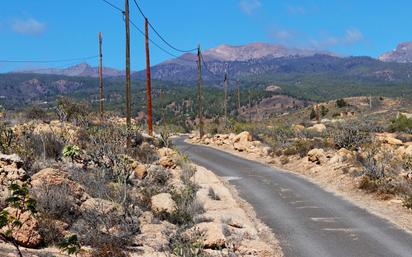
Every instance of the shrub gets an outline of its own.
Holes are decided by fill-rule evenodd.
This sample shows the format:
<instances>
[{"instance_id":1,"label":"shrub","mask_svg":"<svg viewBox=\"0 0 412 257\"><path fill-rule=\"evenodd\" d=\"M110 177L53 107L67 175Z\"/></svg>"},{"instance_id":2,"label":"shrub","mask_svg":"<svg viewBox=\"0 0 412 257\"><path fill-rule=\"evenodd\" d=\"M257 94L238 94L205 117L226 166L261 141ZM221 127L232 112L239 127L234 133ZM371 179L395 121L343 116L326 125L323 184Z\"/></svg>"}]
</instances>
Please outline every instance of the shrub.
<instances>
[{"instance_id":1,"label":"shrub","mask_svg":"<svg viewBox=\"0 0 412 257\"><path fill-rule=\"evenodd\" d=\"M51 218L62 220L68 223L70 223L76 219L80 214L72 195L72 192L69 185L65 183L60 185L56 185L44 184L39 188L35 191L32 192L34 197L37 202L38 210L42 213L46 214Z\"/></svg>"},{"instance_id":2,"label":"shrub","mask_svg":"<svg viewBox=\"0 0 412 257\"><path fill-rule=\"evenodd\" d=\"M80 148L78 146L74 145L66 145L63 150L63 156L71 158L71 161L74 162L74 160L78 159L80 155Z\"/></svg>"},{"instance_id":3,"label":"shrub","mask_svg":"<svg viewBox=\"0 0 412 257\"><path fill-rule=\"evenodd\" d=\"M348 106L349 106L347 102L343 99L339 99L337 100L336 101L336 107L338 108L342 108Z\"/></svg>"},{"instance_id":4,"label":"shrub","mask_svg":"<svg viewBox=\"0 0 412 257\"><path fill-rule=\"evenodd\" d=\"M403 201L403 206L409 209L412 209L412 193L410 194L408 194L404 196Z\"/></svg>"},{"instance_id":5,"label":"shrub","mask_svg":"<svg viewBox=\"0 0 412 257\"><path fill-rule=\"evenodd\" d=\"M202 231L195 229L189 234L185 233L183 229L179 229L174 235L170 237L169 245L170 253L176 256L186 257L191 256L208 256L203 254L203 249L204 247L203 240L206 234Z\"/></svg>"},{"instance_id":6,"label":"shrub","mask_svg":"<svg viewBox=\"0 0 412 257\"><path fill-rule=\"evenodd\" d=\"M61 242L64 238L63 232L59 226L58 221L57 221L52 218L48 217L48 215L41 215L38 220L39 222L39 232L41 235L43 239L44 245L49 246L56 245Z\"/></svg>"},{"instance_id":7,"label":"shrub","mask_svg":"<svg viewBox=\"0 0 412 257\"><path fill-rule=\"evenodd\" d=\"M36 120L45 120L47 116L47 114L45 110L38 106L31 106L26 110L24 114L27 119Z\"/></svg>"},{"instance_id":8,"label":"shrub","mask_svg":"<svg viewBox=\"0 0 412 257\"><path fill-rule=\"evenodd\" d=\"M329 111L329 109L323 105L321 105L320 112L321 116L323 117L327 115Z\"/></svg>"},{"instance_id":9,"label":"shrub","mask_svg":"<svg viewBox=\"0 0 412 257\"><path fill-rule=\"evenodd\" d=\"M396 118L391 121L390 130L394 132L404 132L411 133L412 131L412 119L407 118L405 115L399 114L397 118Z\"/></svg>"},{"instance_id":10,"label":"shrub","mask_svg":"<svg viewBox=\"0 0 412 257\"><path fill-rule=\"evenodd\" d=\"M316 109L312 109L309 116L310 120L314 120L314 119L318 118L318 115L316 111L314 110Z\"/></svg>"},{"instance_id":11,"label":"shrub","mask_svg":"<svg viewBox=\"0 0 412 257\"><path fill-rule=\"evenodd\" d=\"M362 146L362 145L367 144L372 142L372 135L368 132L362 131L358 125L353 123L345 123L338 126L335 130L331 131L330 137L332 138L335 145L338 149L345 148L351 150L355 150Z\"/></svg>"},{"instance_id":12,"label":"shrub","mask_svg":"<svg viewBox=\"0 0 412 257\"><path fill-rule=\"evenodd\" d=\"M65 252L70 255L74 254L77 255L81 250L81 246L79 241L77 235L72 235L63 239L62 242L59 243L58 246L63 252Z\"/></svg>"}]
</instances>

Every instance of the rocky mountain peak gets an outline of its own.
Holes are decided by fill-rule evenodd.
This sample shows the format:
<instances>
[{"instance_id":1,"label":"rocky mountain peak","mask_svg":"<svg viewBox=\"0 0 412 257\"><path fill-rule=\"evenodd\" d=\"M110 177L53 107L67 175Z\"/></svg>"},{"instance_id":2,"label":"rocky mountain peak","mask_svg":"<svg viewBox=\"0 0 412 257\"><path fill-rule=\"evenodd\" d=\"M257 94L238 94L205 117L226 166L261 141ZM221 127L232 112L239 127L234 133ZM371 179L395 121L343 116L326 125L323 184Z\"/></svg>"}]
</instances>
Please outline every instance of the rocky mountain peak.
<instances>
[{"instance_id":1,"label":"rocky mountain peak","mask_svg":"<svg viewBox=\"0 0 412 257\"><path fill-rule=\"evenodd\" d=\"M386 62L392 62L407 63L412 62L412 42L402 42L393 50L389 52L387 52L383 54L379 57L379 60Z\"/></svg>"}]
</instances>

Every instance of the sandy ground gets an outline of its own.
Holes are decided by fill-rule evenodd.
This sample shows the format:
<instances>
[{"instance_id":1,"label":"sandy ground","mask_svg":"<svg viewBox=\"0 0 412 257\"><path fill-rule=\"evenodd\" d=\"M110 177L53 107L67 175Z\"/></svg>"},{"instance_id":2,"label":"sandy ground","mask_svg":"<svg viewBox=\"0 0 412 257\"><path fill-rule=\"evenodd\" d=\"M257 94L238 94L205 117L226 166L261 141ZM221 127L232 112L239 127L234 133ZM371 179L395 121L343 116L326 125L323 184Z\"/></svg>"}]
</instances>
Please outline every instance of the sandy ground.
<instances>
[{"instance_id":1,"label":"sandy ground","mask_svg":"<svg viewBox=\"0 0 412 257\"><path fill-rule=\"evenodd\" d=\"M196 181L203 189L213 188L222 198L219 204L213 203L208 204L207 201L204 207L207 215L209 211L217 211L219 216L232 219L237 223L242 224L245 228L249 227L251 231L256 231L256 237L253 241L249 241L252 243L251 248L255 248L260 252L257 256L264 257L282 257L283 255L280 245L270 228L257 218L256 214L252 206L240 197L236 189L225 180L216 175L211 171L203 167L196 165L198 171L196 172L202 173L200 180ZM264 251L266 247L271 251ZM255 232L251 232L253 235ZM221 207L216 207L220 205Z\"/></svg>"},{"instance_id":2,"label":"sandy ground","mask_svg":"<svg viewBox=\"0 0 412 257\"><path fill-rule=\"evenodd\" d=\"M262 157L255 154L235 151L229 146L222 146L208 145L206 146L220 150L251 160L266 164L278 169L300 175L305 178L318 185L327 191L333 193L374 214L389 221L398 227L412 234L412 210L409 210L402 206L402 201L399 199L384 200L375 194L369 194L364 191L357 188L353 178L343 173L341 169L331 169L325 172L324 167L308 162L307 158L299 159L290 159L289 163L285 165L281 165L278 159L271 157Z\"/></svg>"}]
</instances>

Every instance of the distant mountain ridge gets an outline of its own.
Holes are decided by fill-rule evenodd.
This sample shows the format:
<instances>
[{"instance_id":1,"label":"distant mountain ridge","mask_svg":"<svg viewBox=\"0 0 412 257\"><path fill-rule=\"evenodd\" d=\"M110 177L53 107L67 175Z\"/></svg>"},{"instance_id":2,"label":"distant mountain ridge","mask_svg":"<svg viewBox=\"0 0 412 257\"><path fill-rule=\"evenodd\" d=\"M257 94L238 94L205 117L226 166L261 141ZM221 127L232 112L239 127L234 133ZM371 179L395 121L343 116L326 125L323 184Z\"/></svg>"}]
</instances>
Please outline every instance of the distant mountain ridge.
<instances>
[{"instance_id":1,"label":"distant mountain ridge","mask_svg":"<svg viewBox=\"0 0 412 257\"><path fill-rule=\"evenodd\" d=\"M405 42L398 44L398 46L393 51L387 52L383 54L379 57L379 60L386 62L408 63L412 62L412 42Z\"/></svg>"},{"instance_id":2,"label":"distant mountain ridge","mask_svg":"<svg viewBox=\"0 0 412 257\"><path fill-rule=\"evenodd\" d=\"M55 75L60 75L72 77L99 77L99 67L92 67L86 63L82 63L66 68L49 68L35 69L18 71L14 73L32 73L36 74ZM124 75L124 71L122 71L112 68L107 67L103 67L103 77L115 77Z\"/></svg>"}]
</instances>

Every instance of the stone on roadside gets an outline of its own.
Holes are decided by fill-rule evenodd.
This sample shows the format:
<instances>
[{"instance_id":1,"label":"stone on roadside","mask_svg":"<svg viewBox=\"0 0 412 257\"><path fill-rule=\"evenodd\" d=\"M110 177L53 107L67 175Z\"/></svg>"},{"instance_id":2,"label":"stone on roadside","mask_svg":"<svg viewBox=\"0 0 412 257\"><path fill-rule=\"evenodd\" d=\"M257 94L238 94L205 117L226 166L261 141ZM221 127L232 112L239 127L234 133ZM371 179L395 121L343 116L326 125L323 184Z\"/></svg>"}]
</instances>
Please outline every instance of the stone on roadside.
<instances>
[{"instance_id":1,"label":"stone on roadside","mask_svg":"<svg viewBox=\"0 0 412 257\"><path fill-rule=\"evenodd\" d=\"M176 204L174 200L172 198L171 194L167 193L162 193L151 197L151 207L152 211L157 213L162 212L171 213L175 211L176 209Z\"/></svg>"}]
</instances>

